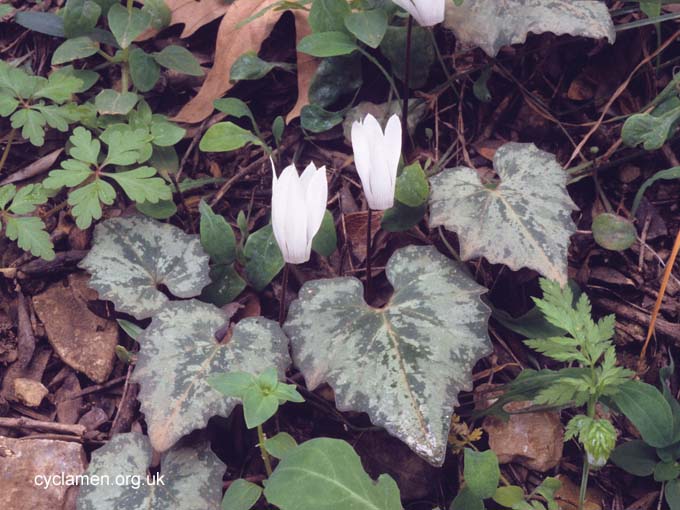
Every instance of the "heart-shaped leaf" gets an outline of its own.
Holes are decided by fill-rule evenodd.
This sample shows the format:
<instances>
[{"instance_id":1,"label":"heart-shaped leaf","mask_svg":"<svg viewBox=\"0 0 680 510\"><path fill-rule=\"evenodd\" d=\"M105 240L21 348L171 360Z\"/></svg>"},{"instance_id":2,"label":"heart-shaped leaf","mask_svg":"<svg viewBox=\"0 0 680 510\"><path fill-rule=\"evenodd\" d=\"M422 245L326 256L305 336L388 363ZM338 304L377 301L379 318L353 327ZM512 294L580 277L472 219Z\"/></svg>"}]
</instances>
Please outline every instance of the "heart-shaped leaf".
<instances>
[{"instance_id":1,"label":"heart-shaped leaf","mask_svg":"<svg viewBox=\"0 0 680 510\"><path fill-rule=\"evenodd\" d=\"M100 480L101 483L85 483L80 488L77 501L77 510L124 510L151 509L184 509L219 510L222 488L222 477L226 467L211 450L208 443L172 449L162 456L160 469L157 475L148 474L153 452L147 436L137 433L125 433L114 436L106 445L95 451L85 475L90 480Z\"/></svg>"},{"instance_id":2,"label":"heart-shaped leaf","mask_svg":"<svg viewBox=\"0 0 680 510\"><path fill-rule=\"evenodd\" d=\"M525 267L533 269L550 279L567 284L567 252L570 236L577 230L570 214L577 208L566 191L566 174L552 155L539 149L532 144L508 143L499 148L494 157L494 167L500 178L500 184L494 187L482 184L476 171L464 166L446 170L432 179L431 212L430 222L432 226L442 225L458 234L462 260L483 256L493 263L503 263L513 270Z\"/></svg>"},{"instance_id":3,"label":"heart-shaped leaf","mask_svg":"<svg viewBox=\"0 0 680 510\"><path fill-rule=\"evenodd\" d=\"M98 291L100 298L112 301L118 311L126 312L139 319L150 317L168 302L168 298L158 288L162 284L175 296L185 298L197 296L205 286L210 283L208 262L209 258L203 251L198 236L186 234L176 227L142 216L106 220L95 227L93 248L79 266L92 274L90 286Z\"/></svg>"},{"instance_id":4,"label":"heart-shaped leaf","mask_svg":"<svg viewBox=\"0 0 680 510\"><path fill-rule=\"evenodd\" d=\"M139 396L148 427L148 432L154 449L161 451L167 450L179 439L193 430L204 427L211 417L217 415L227 417L241 400L223 396L206 382L209 376L225 372L244 372L258 374L271 367L276 367L281 378L290 363L287 340L277 323L260 317L245 319L236 325L228 342L218 342L214 334L228 324L229 317L217 307L195 300L170 302L154 315L151 325L138 338L141 348L132 378L141 385Z\"/></svg>"},{"instance_id":5,"label":"heart-shaped leaf","mask_svg":"<svg viewBox=\"0 0 680 510\"><path fill-rule=\"evenodd\" d=\"M382 474L375 483L364 471L359 457L351 446L345 441L328 438L317 438L306 442L288 452L283 458L271 476L265 483L265 495L268 501L282 510L402 510L399 490L394 480L388 475Z\"/></svg>"},{"instance_id":6,"label":"heart-shaped leaf","mask_svg":"<svg viewBox=\"0 0 680 510\"><path fill-rule=\"evenodd\" d=\"M613 23L605 3L591 0L473 0L457 5L453 2L447 2L446 17L444 25L455 33L458 41L464 44L481 47L488 55L495 56L502 46L525 42L528 32L536 33L551 32L558 35L567 34L595 38L606 38L613 44L616 36Z\"/></svg>"},{"instance_id":7,"label":"heart-shaped leaf","mask_svg":"<svg viewBox=\"0 0 680 510\"><path fill-rule=\"evenodd\" d=\"M479 298L486 290L471 279L462 268L430 247L412 246L395 251L386 268L387 277L396 290L387 305L379 309L368 306L363 299L363 285L356 278L339 278L307 282L300 291L299 299L292 304L284 329L291 340L295 363L304 375L310 390L327 381L334 389L339 410L366 411L374 423L382 426L431 463L439 466L444 460L451 415L459 390L471 388L471 370L477 361L490 352L491 347L487 333L488 308Z\"/></svg>"}]
</instances>

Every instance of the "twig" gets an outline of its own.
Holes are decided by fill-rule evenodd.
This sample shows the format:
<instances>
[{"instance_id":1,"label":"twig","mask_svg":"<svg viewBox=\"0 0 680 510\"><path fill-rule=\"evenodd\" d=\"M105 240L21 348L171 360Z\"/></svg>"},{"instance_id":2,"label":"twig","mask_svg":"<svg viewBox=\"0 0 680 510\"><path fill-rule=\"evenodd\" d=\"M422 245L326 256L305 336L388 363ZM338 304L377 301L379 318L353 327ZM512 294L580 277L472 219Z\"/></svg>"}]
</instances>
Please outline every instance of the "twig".
<instances>
[{"instance_id":1,"label":"twig","mask_svg":"<svg viewBox=\"0 0 680 510\"><path fill-rule=\"evenodd\" d=\"M13 428L21 428L35 430L39 430L62 433L77 435L82 437L85 433L87 429L84 425L74 424L67 424L34 420L26 418L12 418L0 417L0 427Z\"/></svg>"}]
</instances>

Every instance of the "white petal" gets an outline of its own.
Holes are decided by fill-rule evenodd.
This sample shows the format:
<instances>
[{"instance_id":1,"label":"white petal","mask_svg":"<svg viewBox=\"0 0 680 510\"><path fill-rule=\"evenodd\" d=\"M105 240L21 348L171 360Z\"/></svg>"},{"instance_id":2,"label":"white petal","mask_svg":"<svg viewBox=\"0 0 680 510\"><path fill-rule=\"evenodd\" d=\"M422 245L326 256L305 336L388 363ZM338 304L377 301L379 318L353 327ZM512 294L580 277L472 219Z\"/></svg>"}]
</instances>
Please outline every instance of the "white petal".
<instances>
[{"instance_id":1,"label":"white petal","mask_svg":"<svg viewBox=\"0 0 680 510\"><path fill-rule=\"evenodd\" d=\"M387 150L388 163L387 164L389 171L390 179L392 186L392 195L395 189L397 172L401 156L403 135L401 121L398 115L394 114L388 121L385 131L385 142Z\"/></svg>"},{"instance_id":2,"label":"white petal","mask_svg":"<svg viewBox=\"0 0 680 510\"><path fill-rule=\"evenodd\" d=\"M288 253L285 235L285 229L284 227L286 219L287 201L285 196L286 190L284 189L285 181L282 185L276 175L276 172L272 161L273 180L272 183L271 220L274 236L285 259Z\"/></svg>"},{"instance_id":3,"label":"white petal","mask_svg":"<svg viewBox=\"0 0 680 510\"><path fill-rule=\"evenodd\" d=\"M301 183L303 190L307 190L312 179L317 171L316 165L312 162L310 162L302 174L300 178Z\"/></svg>"},{"instance_id":4,"label":"white petal","mask_svg":"<svg viewBox=\"0 0 680 510\"><path fill-rule=\"evenodd\" d=\"M355 166L363 186L365 195L369 201L372 196L372 192L370 186L371 160L371 142L367 135L367 130L361 122L354 122L352 126L351 136L354 155Z\"/></svg>"},{"instance_id":5,"label":"white petal","mask_svg":"<svg viewBox=\"0 0 680 510\"><path fill-rule=\"evenodd\" d=\"M417 19L417 15L419 16L417 9L412 0L394 0L392 1Z\"/></svg>"},{"instance_id":6,"label":"white petal","mask_svg":"<svg viewBox=\"0 0 680 510\"><path fill-rule=\"evenodd\" d=\"M324 165L317 171L315 171L313 176L306 191L307 227L307 239L310 247L313 239L320 227L326 210L327 205L328 187L326 175L326 169Z\"/></svg>"},{"instance_id":7,"label":"white petal","mask_svg":"<svg viewBox=\"0 0 680 510\"><path fill-rule=\"evenodd\" d=\"M285 193L280 195L282 200L285 201L285 215L281 223L286 250L284 254L284 261L291 263L299 263L306 262L305 253L307 241L307 217L305 205L305 194L295 167L291 165L284 170L279 179L277 186L283 189Z\"/></svg>"}]
</instances>

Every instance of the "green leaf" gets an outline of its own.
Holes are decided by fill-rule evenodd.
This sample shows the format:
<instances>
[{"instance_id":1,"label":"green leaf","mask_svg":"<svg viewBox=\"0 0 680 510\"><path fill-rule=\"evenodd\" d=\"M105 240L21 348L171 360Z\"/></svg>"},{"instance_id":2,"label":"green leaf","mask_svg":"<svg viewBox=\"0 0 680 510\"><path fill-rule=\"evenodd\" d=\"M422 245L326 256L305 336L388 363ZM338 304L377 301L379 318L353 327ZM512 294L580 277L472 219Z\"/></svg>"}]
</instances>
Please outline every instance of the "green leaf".
<instances>
[{"instance_id":1,"label":"green leaf","mask_svg":"<svg viewBox=\"0 0 680 510\"><path fill-rule=\"evenodd\" d=\"M212 375L208 379L208 384L214 389L226 396L230 397L241 398L250 387L257 385L257 380L255 376L246 372L230 372Z\"/></svg>"},{"instance_id":2,"label":"green leaf","mask_svg":"<svg viewBox=\"0 0 680 510\"><path fill-rule=\"evenodd\" d=\"M74 77L82 82L82 85L74 93L81 93L90 89L99 79L100 75L96 72L84 69L75 69L72 65L68 65L54 71L50 76L54 76L54 79L60 79L65 76ZM65 106L69 106L68 102Z\"/></svg>"},{"instance_id":3,"label":"green leaf","mask_svg":"<svg viewBox=\"0 0 680 510\"><path fill-rule=\"evenodd\" d=\"M3 18L7 16L14 11L14 9L12 5L2 4L4 5L0 5L0 18Z\"/></svg>"},{"instance_id":4,"label":"green leaf","mask_svg":"<svg viewBox=\"0 0 680 510\"><path fill-rule=\"evenodd\" d=\"M670 510L680 510L680 479L676 479L670 481L666 484L664 494Z\"/></svg>"},{"instance_id":5,"label":"green leaf","mask_svg":"<svg viewBox=\"0 0 680 510\"><path fill-rule=\"evenodd\" d=\"M0 88L0 116L4 117L8 117L13 113L20 104L18 100L13 97L9 95L2 95L2 91Z\"/></svg>"},{"instance_id":6,"label":"green leaf","mask_svg":"<svg viewBox=\"0 0 680 510\"><path fill-rule=\"evenodd\" d=\"M179 159L175 150L174 147L164 147L154 146L151 158L148 160L147 164L157 169L157 170L161 175L174 174L179 170ZM183 180L180 184L180 190L184 191L183 186L185 182L189 183L193 180L189 179L189 180Z\"/></svg>"},{"instance_id":7,"label":"green leaf","mask_svg":"<svg viewBox=\"0 0 680 510\"><path fill-rule=\"evenodd\" d=\"M64 35L69 39L87 35L94 29L101 13L101 8L96 2L89 0L68 0L63 11L64 29Z\"/></svg>"},{"instance_id":8,"label":"green leaf","mask_svg":"<svg viewBox=\"0 0 680 510\"><path fill-rule=\"evenodd\" d=\"M164 118L154 118L154 119L151 125L151 134L153 138L153 144L159 147L171 147L177 144L186 134L186 130L169 121Z\"/></svg>"},{"instance_id":9,"label":"green leaf","mask_svg":"<svg viewBox=\"0 0 680 510\"><path fill-rule=\"evenodd\" d=\"M305 53L315 57L330 57L350 54L358 49L355 41L351 36L344 32L331 31L311 34L303 38L299 43L297 48L299 52Z\"/></svg>"},{"instance_id":10,"label":"green leaf","mask_svg":"<svg viewBox=\"0 0 680 510\"><path fill-rule=\"evenodd\" d=\"M423 204L417 207L409 207L400 203L399 201L395 201L394 205L391 209L386 210L381 221L381 228L388 232L399 232L406 231L417 225L423 218L427 210L427 204Z\"/></svg>"},{"instance_id":11,"label":"green leaf","mask_svg":"<svg viewBox=\"0 0 680 510\"><path fill-rule=\"evenodd\" d=\"M78 510L107 510L167 508L179 509L198 508L206 510L218 510L222 495L222 476L226 467L212 451L208 442L172 449L160 457L160 473L163 477L162 483L152 484L150 471L153 461L153 452L147 436L133 432L115 435L102 447L93 452L91 461L85 475L91 480L110 480L110 484L84 484L78 493L77 506ZM113 483L125 476L127 483Z\"/></svg>"},{"instance_id":12,"label":"green leaf","mask_svg":"<svg viewBox=\"0 0 680 510\"><path fill-rule=\"evenodd\" d=\"M151 16L146 12L134 7L130 10L117 3L109 9L107 17L110 29L122 50L128 48L136 38L150 26L151 20Z\"/></svg>"},{"instance_id":13,"label":"green leaf","mask_svg":"<svg viewBox=\"0 0 680 510\"><path fill-rule=\"evenodd\" d=\"M98 112L103 115L127 115L134 107L139 99L139 97L136 93L128 92L121 93L111 89L104 89L95 98L95 105Z\"/></svg>"},{"instance_id":14,"label":"green leaf","mask_svg":"<svg viewBox=\"0 0 680 510\"><path fill-rule=\"evenodd\" d=\"M118 183L129 198L136 202L146 202L157 203L162 200L172 200L172 191L166 182L162 178L158 177L155 169L148 166L144 166L133 170L115 173L102 173L113 179Z\"/></svg>"},{"instance_id":15,"label":"green leaf","mask_svg":"<svg viewBox=\"0 0 680 510\"><path fill-rule=\"evenodd\" d=\"M273 233L273 229L270 223L268 225L249 235L244 248L244 255L246 259L245 270L248 281L256 291L262 291L271 281L283 268L285 264L284 260Z\"/></svg>"},{"instance_id":16,"label":"green leaf","mask_svg":"<svg viewBox=\"0 0 680 510\"><path fill-rule=\"evenodd\" d=\"M152 54L157 63L162 66L179 72L183 74L194 76L202 76L204 73L198 61L189 50L181 46L173 45L164 47L160 52L156 52Z\"/></svg>"},{"instance_id":17,"label":"green leaf","mask_svg":"<svg viewBox=\"0 0 680 510\"><path fill-rule=\"evenodd\" d=\"M500 478L500 470L497 455L491 450L480 452L465 447L464 454L464 476L467 488L479 499L485 499L493 497L496 492Z\"/></svg>"},{"instance_id":18,"label":"green leaf","mask_svg":"<svg viewBox=\"0 0 680 510\"><path fill-rule=\"evenodd\" d=\"M110 219L95 227L93 247L79 266L92 275L89 285L98 292L100 297L113 302L118 311L128 313L139 319L151 317L159 309L167 305L168 297L158 289L162 284L173 295L182 298L189 298L199 295L203 287L209 283L208 270L208 257L203 251L197 236L188 235L172 225L164 224L142 216Z\"/></svg>"},{"instance_id":19,"label":"green leaf","mask_svg":"<svg viewBox=\"0 0 680 510\"><path fill-rule=\"evenodd\" d=\"M245 117L249 118L254 127L256 122L250 109L246 103L237 98L223 98L214 101L214 107L218 110L230 116L241 118Z\"/></svg>"},{"instance_id":20,"label":"green leaf","mask_svg":"<svg viewBox=\"0 0 680 510\"><path fill-rule=\"evenodd\" d=\"M152 56L147 53L140 48L135 48L130 52L129 59L129 66L131 79L135 87L141 92L148 92L154 87L160 77L160 68Z\"/></svg>"},{"instance_id":21,"label":"green leaf","mask_svg":"<svg viewBox=\"0 0 680 510\"><path fill-rule=\"evenodd\" d=\"M595 217L592 224L592 232L594 240L602 247L608 250L617 251L624 251L631 247L636 241L637 237L637 232L635 227L632 222L618 215L611 213L602 213Z\"/></svg>"},{"instance_id":22,"label":"green leaf","mask_svg":"<svg viewBox=\"0 0 680 510\"><path fill-rule=\"evenodd\" d=\"M580 1L576 9L573 0L537 0L530 2L523 0L505 0L501 3L496 0L470 0L458 5L448 2L444 27L454 32L458 42L466 46L480 46L489 56L495 56L503 46L526 42L527 32L538 33L549 32L600 39L606 37L612 44L615 40L616 34L607 6L597 1Z\"/></svg>"},{"instance_id":23,"label":"green leaf","mask_svg":"<svg viewBox=\"0 0 680 510\"><path fill-rule=\"evenodd\" d=\"M214 262L222 264L229 264L235 260L236 256L236 241L234 233L231 227L223 216L214 213L210 207L205 201L201 200L199 205L200 219L200 229L201 243L204 249Z\"/></svg>"},{"instance_id":24,"label":"green leaf","mask_svg":"<svg viewBox=\"0 0 680 510\"><path fill-rule=\"evenodd\" d=\"M466 486L461 489L452 503L449 510L485 510L484 502L471 492L469 488Z\"/></svg>"},{"instance_id":25,"label":"green leaf","mask_svg":"<svg viewBox=\"0 0 680 510\"><path fill-rule=\"evenodd\" d=\"M329 107L337 102L344 96L355 93L363 84L361 55L357 52L350 55L326 58L320 62L309 89L310 104L323 108Z\"/></svg>"},{"instance_id":26,"label":"green leaf","mask_svg":"<svg viewBox=\"0 0 680 510\"><path fill-rule=\"evenodd\" d=\"M150 26L156 30L160 30L170 25L172 13L170 9L166 4L164 0L145 0L142 10L148 14L150 18Z\"/></svg>"},{"instance_id":27,"label":"green leaf","mask_svg":"<svg viewBox=\"0 0 680 510\"><path fill-rule=\"evenodd\" d=\"M14 184L11 184L0 187L0 210L4 210L9 202L16 196L16 187Z\"/></svg>"},{"instance_id":28,"label":"green leaf","mask_svg":"<svg viewBox=\"0 0 680 510\"><path fill-rule=\"evenodd\" d=\"M436 55L429 29L417 26L413 26L411 49L411 57L412 69L418 69L418 72L412 72L410 77L409 84L411 88L422 88L427 82L430 69L435 60ZM388 27L380 46L380 50L390 62L397 77L403 82L405 75L405 52L407 36L407 27Z\"/></svg>"},{"instance_id":29,"label":"green leaf","mask_svg":"<svg viewBox=\"0 0 680 510\"><path fill-rule=\"evenodd\" d=\"M91 132L80 126L75 128L72 135L69 140L72 145L68 153L74 158L90 165L96 165L98 161L98 157L101 149L101 142L97 139L93 139Z\"/></svg>"},{"instance_id":30,"label":"green leaf","mask_svg":"<svg viewBox=\"0 0 680 510\"><path fill-rule=\"evenodd\" d=\"M634 475L640 477L648 476L653 474L655 466L660 461L654 448L648 445L644 441L638 440L631 440L620 445L612 452L611 459L617 466Z\"/></svg>"},{"instance_id":31,"label":"green leaf","mask_svg":"<svg viewBox=\"0 0 680 510\"><path fill-rule=\"evenodd\" d=\"M80 184L93 175L94 172L85 164L76 160L70 159L62 162L62 168L59 170L54 170L49 173L49 177L43 181L44 188L56 190L65 187L73 187Z\"/></svg>"},{"instance_id":32,"label":"green leaf","mask_svg":"<svg viewBox=\"0 0 680 510\"><path fill-rule=\"evenodd\" d=\"M72 61L77 59L86 58L97 53L98 49L98 44L93 41L88 37L82 36L64 41L55 51L52 57L51 65L57 65Z\"/></svg>"},{"instance_id":33,"label":"green leaf","mask_svg":"<svg viewBox=\"0 0 680 510\"><path fill-rule=\"evenodd\" d=\"M327 210L325 213L319 230L315 236L312 243L312 249L317 253L323 256L328 257L337 249L337 233L335 227L334 220L331 212Z\"/></svg>"},{"instance_id":34,"label":"green leaf","mask_svg":"<svg viewBox=\"0 0 680 510\"><path fill-rule=\"evenodd\" d=\"M25 251L30 251L33 255L44 259L50 261L56 257L50 237L45 229L45 225L41 219L36 217L16 217L10 216L6 218L6 234L9 239L13 241L17 241L18 246Z\"/></svg>"},{"instance_id":35,"label":"green leaf","mask_svg":"<svg viewBox=\"0 0 680 510\"><path fill-rule=\"evenodd\" d=\"M199 147L202 152L227 152L239 149L250 143L263 146L263 142L251 132L242 128L231 122L220 122L210 127L204 135L200 142Z\"/></svg>"},{"instance_id":36,"label":"green leaf","mask_svg":"<svg viewBox=\"0 0 680 510\"><path fill-rule=\"evenodd\" d=\"M341 32L345 30L344 21L345 17L350 14L351 10L346 0L315 0L312 4L309 14L309 23L314 33L334 31L339 31Z\"/></svg>"},{"instance_id":37,"label":"green leaf","mask_svg":"<svg viewBox=\"0 0 680 510\"><path fill-rule=\"evenodd\" d=\"M225 493L222 501L221 510L250 510L258 501L262 493L262 488L255 484L244 479L238 479L233 481Z\"/></svg>"},{"instance_id":38,"label":"green leaf","mask_svg":"<svg viewBox=\"0 0 680 510\"><path fill-rule=\"evenodd\" d=\"M334 390L338 410L367 412L372 421L403 441L420 456L435 465L441 465L445 454L452 410L459 391L471 387L471 371L476 361L491 352L486 326L490 313L479 297L486 289L476 284L460 266L429 247L410 246L396 251L386 266L387 279L395 290L388 303L377 310L363 301L363 286L359 280L349 277L310 281L304 283L297 300L292 303L284 329L291 340L293 356L311 391L326 381Z\"/></svg>"},{"instance_id":39,"label":"green leaf","mask_svg":"<svg viewBox=\"0 0 680 510\"><path fill-rule=\"evenodd\" d=\"M247 284L234 267L232 263L228 265L217 265L210 269L210 276L212 283L203 289L200 298L201 300L212 303L216 306L221 307L234 301L239 294L244 290Z\"/></svg>"},{"instance_id":40,"label":"green leaf","mask_svg":"<svg viewBox=\"0 0 680 510\"><path fill-rule=\"evenodd\" d=\"M274 120L272 124L272 134L278 147L281 142L282 138L285 128L285 119L281 116L277 116Z\"/></svg>"},{"instance_id":41,"label":"green leaf","mask_svg":"<svg viewBox=\"0 0 680 510\"><path fill-rule=\"evenodd\" d=\"M272 437L265 440L263 444L264 448L269 454L278 459L282 459L291 451L297 447L297 442L291 435L285 432L280 432Z\"/></svg>"},{"instance_id":42,"label":"green leaf","mask_svg":"<svg viewBox=\"0 0 680 510\"><path fill-rule=\"evenodd\" d=\"M635 217L637 211L646 190L659 180L672 180L680 178L680 167L674 167L657 172L643 183L638 190L635 196L631 210L631 216ZM1 105L0 107L0 115L1 113Z\"/></svg>"},{"instance_id":43,"label":"green leaf","mask_svg":"<svg viewBox=\"0 0 680 510\"><path fill-rule=\"evenodd\" d=\"M242 80L258 80L264 77L274 69L278 67L286 69L289 69L288 64L277 62L268 62L258 57L254 51L249 51L240 56L233 64L230 71L230 82L236 82Z\"/></svg>"},{"instance_id":44,"label":"green leaf","mask_svg":"<svg viewBox=\"0 0 680 510\"><path fill-rule=\"evenodd\" d=\"M658 482L665 482L676 479L680 476L680 465L677 461L673 460L674 461L660 462L655 466L654 472L654 480Z\"/></svg>"},{"instance_id":45,"label":"green leaf","mask_svg":"<svg viewBox=\"0 0 680 510\"><path fill-rule=\"evenodd\" d=\"M132 339L136 340L144 329L142 328L132 322L122 319L118 319L116 320L123 331Z\"/></svg>"},{"instance_id":46,"label":"green leaf","mask_svg":"<svg viewBox=\"0 0 680 510\"><path fill-rule=\"evenodd\" d=\"M110 205L115 201L116 194L115 190L110 184L103 180L97 178L92 182L84 186L70 192L68 202L72 207L72 213L76 220L76 225L82 230L89 228L93 220L99 220L102 216L102 209L101 204Z\"/></svg>"},{"instance_id":47,"label":"green leaf","mask_svg":"<svg viewBox=\"0 0 680 510\"><path fill-rule=\"evenodd\" d=\"M56 103L60 104L70 100L72 96L80 90L83 84L80 79L73 75L70 76L52 73L46 81L41 81L41 83L32 94L33 99L46 98Z\"/></svg>"},{"instance_id":48,"label":"green leaf","mask_svg":"<svg viewBox=\"0 0 680 510\"><path fill-rule=\"evenodd\" d=\"M625 145L632 147L642 144L645 150L656 150L662 147L671 135L671 131L675 128L680 117L680 107L679 107L657 116L652 113L641 113L633 115L626 120L622 129L621 136Z\"/></svg>"},{"instance_id":49,"label":"green leaf","mask_svg":"<svg viewBox=\"0 0 680 510\"><path fill-rule=\"evenodd\" d=\"M631 380L622 385L619 392L614 395L612 399L618 408L637 428L645 442L651 446L658 448L668 446L673 442L674 422L671 409L661 392L653 386L639 381Z\"/></svg>"},{"instance_id":50,"label":"green leaf","mask_svg":"<svg viewBox=\"0 0 680 510\"><path fill-rule=\"evenodd\" d=\"M465 167L446 170L431 179L432 193L430 199L431 214L430 221L432 227L441 225L458 233L462 260L484 257L491 263L503 263L513 270L528 267L563 285L567 283L567 254L570 236L577 230L570 213L577 208L566 191L566 174L553 155L538 149L534 144L508 143L499 148L494 157L494 167L502 182L495 187L484 186L476 171Z\"/></svg>"},{"instance_id":51,"label":"green leaf","mask_svg":"<svg viewBox=\"0 0 680 510\"><path fill-rule=\"evenodd\" d=\"M26 108L21 108L14 113L11 117L11 124L14 129L21 129L21 133L22 137L29 140L32 145L37 146L42 146L45 141L44 127L46 123L45 117L37 111Z\"/></svg>"},{"instance_id":52,"label":"green leaf","mask_svg":"<svg viewBox=\"0 0 680 510\"><path fill-rule=\"evenodd\" d=\"M498 487L493 497L493 500L500 505L510 508L514 508L520 502L524 501L524 490L518 486L511 485L509 486Z\"/></svg>"},{"instance_id":53,"label":"green leaf","mask_svg":"<svg viewBox=\"0 0 680 510\"><path fill-rule=\"evenodd\" d=\"M237 324L228 342L217 342L215 332L222 329L229 323L229 316L212 305L195 300L169 302L154 314L151 324L138 339L141 346L132 380L141 384L139 398L153 448L163 452L185 435L198 428L204 428L210 418L217 415L227 417L239 402L238 398L226 397L209 385L210 376L226 372L258 373L273 366L281 378L290 363L287 340L277 323L260 317L244 319Z\"/></svg>"},{"instance_id":54,"label":"green leaf","mask_svg":"<svg viewBox=\"0 0 680 510\"><path fill-rule=\"evenodd\" d=\"M47 125L62 132L66 132L68 129L69 123L73 122L74 118L66 108L56 105L50 105L38 104L33 106L33 109L39 112L44 118L47 123Z\"/></svg>"},{"instance_id":55,"label":"green leaf","mask_svg":"<svg viewBox=\"0 0 680 510\"><path fill-rule=\"evenodd\" d=\"M20 215L30 213L35 210L37 205L45 203L48 197L41 185L37 184L28 184L17 191L12 200L12 203L8 210L12 213ZM10 192L14 186L10 188Z\"/></svg>"},{"instance_id":56,"label":"green leaf","mask_svg":"<svg viewBox=\"0 0 680 510\"><path fill-rule=\"evenodd\" d=\"M242 400L244 412L245 421L247 428L252 429L264 423L277 412L279 405L279 401L275 395L265 395L258 386L254 386L247 389L242 396Z\"/></svg>"},{"instance_id":57,"label":"green leaf","mask_svg":"<svg viewBox=\"0 0 680 510\"><path fill-rule=\"evenodd\" d=\"M429 185L425 173L419 163L418 162L405 167L397 178L395 194L395 198L401 203L409 207L415 208L420 206L426 202L429 195Z\"/></svg>"},{"instance_id":58,"label":"green leaf","mask_svg":"<svg viewBox=\"0 0 680 510\"><path fill-rule=\"evenodd\" d=\"M148 202L136 203L135 208L143 214L152 218L160 220L168 219L176 214L177 210L177 207L173 200L160 200L155 203Z\"/></svg>"},{"instance_id":59,"label":"green leaf","mask_svg":"<svg viewBox=\"0 0 680 510\"><path fill-rule=\"evenodd\" d=\"M362 11L349 14L344 18L345 27L362 42L374 49L380 45L387 30L388 26L388 21L386 13L383 9L375 9L373 10Z\"/></svg>"},{"instance_id":60,"label":"green leaf","mask_svg":"<svg viewBox=\"0 0 680 510\"><path fill-rule=\"evenodd\" d=\"M100 137L108 147L108 152L102 166L111 165L118 165L125 166L140 162L145 149L149 144L151 137L146 129L141 128L133 130L126 126L119 129L114 126L106 130Z\"/></svg>"},{"instance_id":61,"label":"green leaf","mask_svg":"<svg viewBox=\"0 0 680 510\"><path fill-rule=\"evenodd\" d=\"M382 474L375 483L364 471L359 457L348 443L340 440L327 438L318 438L307 441L285 455L267 481L264 493L268 502L283 510L349 510L401 510L401 506L399 490L392 477Z\"/></svg>"},{"instance_id":62,"label":"green leaf","mask_svg":"<svg viewBox=\"0 0 680 510\"><path fill-rule=\"evenodd\" d=\"M314 133L320 133L328 131L337 125L342 123L344 117L342 112L334 112L328 111L319 106L314 104L304 106L301 112L301 124L304 130Z\"/></svg>"}]
</instances>

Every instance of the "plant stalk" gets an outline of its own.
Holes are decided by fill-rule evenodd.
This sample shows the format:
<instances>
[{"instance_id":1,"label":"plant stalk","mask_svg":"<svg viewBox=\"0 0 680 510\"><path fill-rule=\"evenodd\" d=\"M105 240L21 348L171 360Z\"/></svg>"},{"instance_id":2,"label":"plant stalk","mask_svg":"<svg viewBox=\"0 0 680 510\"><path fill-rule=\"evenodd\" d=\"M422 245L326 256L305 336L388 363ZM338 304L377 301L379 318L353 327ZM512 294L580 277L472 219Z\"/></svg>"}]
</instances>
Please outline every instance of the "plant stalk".
<instances>
[{"instance_id":1,"label":"plant stalk","mask_svg":"<svg viewBox=\"0 0 680 510\"><path fill-rule=\"evenodd\" d=\"M282 286L280 299L279 318L279 324L282 326L285 320L285 308L287 289L288 285L289 273L290 267L288 263L285 263L283 273L282 282Z\"/></svg>"},{"instance_id":2,"label":"plant stalk","mask_svg":"<svg viewBox=\"0 0 680 510\"><path fill-rule=\"evenodd\" d=\"M402 99L403 103L402 108L402 125L403 147L406 147L408 140L408 107L410 92L411 57L411 49L413 26L413 18L410 14L408 18L405 63L404 78Z\"/></svg>"},{"instance_id":3,"label":"plant stalk","mask_svg":"<svg viewBox=\"0 0 680 510\"><path fill-rule=\"evenodd\" d=\"M372 210L369 206L367 217L367 226L366 249L366 277L365 298L369 304L372 297L372 265L371 261L373 252L373 246L371 233L372 225Z\"/></svg>"},{"instance_id":4,"label":"plant stalk","mask_svg":"<svg viewBox=\"0 0 680 510\"><path fill-rule=\"evenodd\" d=\"M1 173L6 162L8 158L13 141L16 134L16 128L12 128L8 136L6 143L5 148L0 159L0 171Z\"/></svg>"},{"instance_id":5,"label":"plant stalk","mask_svg":"<svg viewBox=\"0 0 680 510\"><path fill-rule=\"evenodd\" d=\"M262 425L257 425L258 439L258 444L263 462L264 462L266 473L269 478L272 474L271 460L269 455L264 446L265 438L266 440L263 430ZM288 267L286 264L286 268Z\"/></svg>"}]
</instances>

